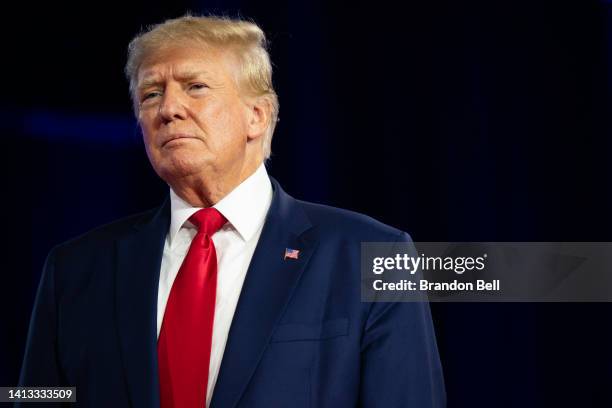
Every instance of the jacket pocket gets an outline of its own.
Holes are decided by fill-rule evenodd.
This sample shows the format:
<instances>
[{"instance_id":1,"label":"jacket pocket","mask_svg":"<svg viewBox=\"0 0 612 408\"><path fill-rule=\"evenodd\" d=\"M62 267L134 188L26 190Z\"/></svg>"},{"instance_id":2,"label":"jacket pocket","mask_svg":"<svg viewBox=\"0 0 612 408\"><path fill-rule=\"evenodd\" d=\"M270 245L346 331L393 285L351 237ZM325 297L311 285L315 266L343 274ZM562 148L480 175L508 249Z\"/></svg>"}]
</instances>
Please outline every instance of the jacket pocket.
<instances>
[{"instance_id":1,"label":"jacket pocket","mask_svg":"<svg viewBox=\"0 0 612 408\"><path fill-rule=\"evenodd\" d=\"M313 341L324 340L348 335L349 322L348 318L341 318L339 319L329 320L321 323L313 324L308 324L294 323L278 325L275 330L271 340L271 343L297 341Z\"/></svg>"}]
</instances>

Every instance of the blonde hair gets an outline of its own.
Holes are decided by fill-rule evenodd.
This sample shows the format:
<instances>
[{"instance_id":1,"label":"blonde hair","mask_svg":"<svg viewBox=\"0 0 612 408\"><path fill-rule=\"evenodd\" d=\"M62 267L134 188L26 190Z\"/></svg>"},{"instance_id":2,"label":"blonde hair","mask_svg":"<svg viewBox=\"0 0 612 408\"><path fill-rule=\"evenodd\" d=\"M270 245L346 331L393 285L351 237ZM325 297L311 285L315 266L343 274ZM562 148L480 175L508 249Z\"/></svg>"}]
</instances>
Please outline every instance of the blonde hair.
<instances>
[{"instance_id":1,"label":"blonde hair","mask_svg":"<svg viewBox=\"0 0 612 408\"><path fill-rule=\"evenodd\" d=\"M165 22L153 26L133 39L128 46L128 56L125 72L130 84L130 91L134 105L134 110L138 110L136 92L138 71L143 61L148 55L168 46L194 44L218 48L222 50L231 49L237 57L241 67L237 85L250 96L263 97L267 99L271 107L271 115L270 122L263 141L263 152L266 159L270 157L272 137L277 120L279 107L278 98L272 84L272 68L267 48L267 43L264 32L253 22L222 17L211 16L201 17L187 15L179 18L166 20Z\"/></svg>"}]
</instances>

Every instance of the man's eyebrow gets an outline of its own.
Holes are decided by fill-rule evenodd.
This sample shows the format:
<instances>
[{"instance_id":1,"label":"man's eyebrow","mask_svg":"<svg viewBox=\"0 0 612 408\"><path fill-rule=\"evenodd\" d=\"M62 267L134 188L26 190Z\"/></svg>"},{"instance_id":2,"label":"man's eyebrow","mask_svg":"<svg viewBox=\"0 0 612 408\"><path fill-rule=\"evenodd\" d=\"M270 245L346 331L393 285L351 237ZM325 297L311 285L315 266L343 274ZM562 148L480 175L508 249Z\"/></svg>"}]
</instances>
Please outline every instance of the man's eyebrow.
<instances>
[{"instance_id":1,"label":"man's eyebrow","mask_svg":"<svg viewBox=\"0 0 612 408\"><path fill-rule=\"evenodd\" d=\"M140 80L137 86L138 90L142 89L159 85L163 83L163 82L160 78L156 77L151 77Z\"/></svg>"},{"instance_id":2,"label":"man's eyebrow","mask_svg":"<svg viewBox=\"0 0 612 408\"><path fill-rule=\"evenodd\" d=\"M175 77L179 80L183 81L187 81L192 80L197 78L208 77L209 75L208 71L202 70L203 69L198 69L196 70L186 70L178 71L175 75Z\"/></svg>"},{"instance_id":3,"label":"man's eyebrow","mask_svg":"<svg viewBox=\"0 0 612 408\"><path fill-rule=\"evenodd\" d=\"M183 70L176 73L174 77L180 81L188 81L193 80L199 78L204 78L208 77L209 73L204 70L199 69L197 70ZM146 77L141 81L140 81L137 87L139 89L147 88L149 87L158 86L164 83L163 79L156 75L150 75L152 76Z\"/></svg>"}]
</instances>

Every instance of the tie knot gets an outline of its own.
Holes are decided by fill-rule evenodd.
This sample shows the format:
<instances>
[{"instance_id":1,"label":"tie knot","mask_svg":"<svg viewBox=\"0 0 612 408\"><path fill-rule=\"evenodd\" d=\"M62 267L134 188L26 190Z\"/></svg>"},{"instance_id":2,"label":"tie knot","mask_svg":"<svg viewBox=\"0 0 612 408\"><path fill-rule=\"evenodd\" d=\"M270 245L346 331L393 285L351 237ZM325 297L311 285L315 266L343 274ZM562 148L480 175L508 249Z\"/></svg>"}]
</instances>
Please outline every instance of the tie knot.
<instances>
[{"instance_id":1,"label":"tie knot","mask_svg":"<svg viewBox=\"0 0 612 408\"><path fill-rule=\"evenodd\" d=\"M188 219L195 225L199 232L202 232L210 236L211 236L221 228L227 221L225 217L216 209L211 207L199 210Z\"/></svg>"}]
</instances>

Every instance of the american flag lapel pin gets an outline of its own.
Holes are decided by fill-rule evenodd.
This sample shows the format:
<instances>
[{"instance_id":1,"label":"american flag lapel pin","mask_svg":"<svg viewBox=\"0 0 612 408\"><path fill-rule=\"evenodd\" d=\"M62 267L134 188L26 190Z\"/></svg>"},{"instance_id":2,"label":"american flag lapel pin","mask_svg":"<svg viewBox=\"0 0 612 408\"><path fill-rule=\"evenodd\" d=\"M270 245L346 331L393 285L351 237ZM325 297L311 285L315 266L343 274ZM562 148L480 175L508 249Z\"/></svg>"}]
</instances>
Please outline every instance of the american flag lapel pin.
<instances>
[{"instance_id":1,"label":"american flag lapel pin","mask_svg":"<svg viewBox=\"0 0 612 408\"><path fill-rule=\"evenodd\" d=\"M295 259L297 260L299 256L299 250L290 248L287 248L285 249L284 260L289 259Z\"/></svg>"}]
</instances>

